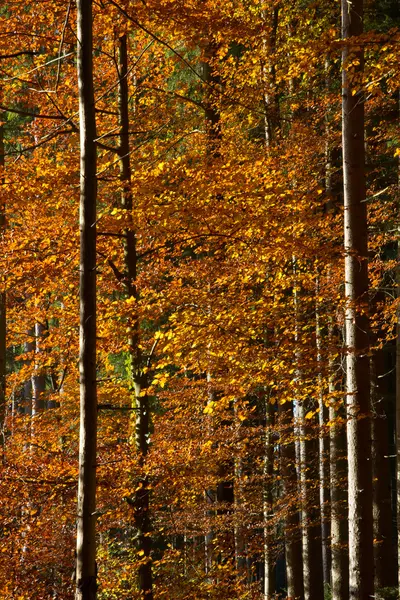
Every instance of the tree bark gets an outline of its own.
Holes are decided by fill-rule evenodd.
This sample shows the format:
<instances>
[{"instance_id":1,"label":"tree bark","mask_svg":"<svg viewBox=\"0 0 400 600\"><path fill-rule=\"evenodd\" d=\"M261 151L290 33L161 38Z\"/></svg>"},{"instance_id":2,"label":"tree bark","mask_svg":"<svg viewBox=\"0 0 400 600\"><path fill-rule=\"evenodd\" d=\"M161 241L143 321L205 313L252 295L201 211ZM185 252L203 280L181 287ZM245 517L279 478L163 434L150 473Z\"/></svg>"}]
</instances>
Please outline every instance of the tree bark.
<instances>
[{"instance_id":1,"label":"tree bark","mask_svg":"<svg viewBox=\"0 0 400 600\"><path fill-rule=\"evenodd\" d=\"M302 513L304 592L305 600L312 600L316 598L323 598L323 574L321 532L321 520L319 500L315 493L319 488L319 437L312 420L305 417L307 409L303 402L299 407L301 436L300 443L300 476L302 492Z\"/></svg>"},{"instance_id":2,"label":"tree bark","mask_svg":"<svg viewBox=\"0 0 400 600\"><path fill-rule=\"evenodd\" d=\"M1 446L4 441L4 425L6 409L6 305L5 282L2 281L0 291L0 432L1 436L0 441ZM4 126L0 121L0 185L5 186L5 164L4 131ZM5 203L0 204L0 235L3 236L6 224L5 217Z\"/></svg>"},{"instance_id":3,"label":"tree bark","mask_svg":"<svg viewBox=\"0 0 400 600\"><path fill-rule=\"evenodd\" d=\"M78 77L79 91L80 135L80 351L79 360L80 382L80 423L79 468L77 526L76 600L95 600L97 594L96 571L96 545L95 541L97 410L96 363L96 211L97 189L96 166L96 130L93 79L93 47L92 0L77 0Z\"/></svg>"},{"instance_id":4,"label":"tree bark","mask_svg":"<svg viewBox=\"0 0 400 600\"><path fill-rule=\"evenodd\" d=\"M274 496L273 492L274 478L274 438L275 410L273 405L266 399L265 413L266 417L265 442L264 467L263 502L264 522L264 599L267 600L274 598L276 591L276 576L275 569L276 563L274 551L274 533L275 529L274 516Z\"/></svg>"},{"instance_id":5,"label":"tree bark","mask_svg":"<svg viewBox=\"0 0 400 600\"><path fill-rule=\"evenodd\" d=\"M36 416L45 406L45 376L41 373L37 372L41 369L35 359L34 371L32 378L32 417ZM35 357L39 358L41 351L41 343L46 331L46 327L42 324L37 322L34 327L35 337Z\"/></svg>"},{"instance_id":6,"label":"tree bark","mask_svg":"<svg viewBox=\"0 0 400 600\"><path fill-rule=\"evenodd\" d=\"M270 16L271 26L269 36L263 38L263 44L265 56L262 66L262 74L264 89L264 109L265 113L264 120L264 132L266 147L269 148L276 135L280 128L280 119L279 102L276 83L276 67L274 61L276 50L277 31L280 6L278 4L273 7L272 11L268 14L266 10L262 10L262 19L265 23Z\"/></svg>"},{"instance_id":7,"label":"tree bark","mask_svg":"<svg viewBox=\"0 0 400 600\"><path fill-rule=\"evenodd\" d=\"M330 533L329 508L329 438L326 432L326 425L328 412L323 386L323 373L322 340L319 303L318 299L319 291L319 281L317 277L316 288L316 337L318 372L319 398L318 397L319 419L319 481L320 503L321 531L322 559L323 583L330 584L330 550L329 545Z\"/></svg>"},{"instance_id":8,"label":"tree bark","mask_svg":"<svg viewBox=\"0 0 400 600\"><path fill-rule=\"evenodd\" d=\"M283 497L289 501L295 497L294 506L288 506L284 522L286 564L287 586L287 592L288 598L304 600L303 564L302 551L302 542L300 516L298 501L298 485L296 467L296 456L293 427L294 423L293 407L292 403L288 402L279 406L281 436L280 445L280 456L282 483L282 488Z\"/></svg>"},{"instance_id":9,"label":"tree bark","mask_svg":"<svg viewBox=\"0 0 400 600\"><path fill-rule=\"evenodd\" d=\"M396 549L393 543L393 522L392 499L391 478L389 460L389 438L388 421L385 407L387 395L385 359L384 354L384 348L375 350L372 360L371 386L373 409L372 430L372 456L373 478L374 483L373 490L374 545L375 565L375 586L377 590L388 587L395 587L397 583L396 560Z\"/></svg>"},{"instance_id":10,"label":"tree bark","mask_svg":"<svg viewBox=\"0 0 400 600\"><path fill-rule=\"evenodd\" d=\"M144 462L149 449L150 420L147 376L143 369L144 365L140 345L140 328L138 312L139 295L137 288L137 265L136 234L134 229L132 216L133 202L131 187L130 145L129 140L128 69L127 34L119 38L119 103L120 145L119 149L120 163L120 178L122 186L121 204L126 213L126 226L124 230L124 266L125 270L123 282L126 296L135 300L132 306L132 314L128 324L128 338L130 362L130 377L133 384L133 391L135 399L136 418L135 423L135 443L139 458L139 464L142 471L132 503L136 530L137 548L141 558L138 570L138 577L139 589L144 599L153 600L153 584L151 550L150 491L148 478L144 471Z\"/></svg>"},{"instance_id":11,"label":"tree bark","mask_svg":"<svg viewBox=\"0 0 400 600\"><path fill-rule=\"evenodd\" d=\"M342 57L342 129L344 196L345 295L346 299L345 321L346 339L346 391L348 456L349 590L351 600L368 600L374 592L371 445L370 406L369 344L368 290L368 237L366 204L364 130L364 103L362 93L357 90L354 76L362 77L364 58L362 49L354 46L350 39L363 33L363 0L342 0L342 37L344 41ZM358 61L350 74L348 64L350 59Z\"/></svg>"},{"instance_id":12,"label":"tree bark","mask_svg":"<svg viewBox=\"0 0 400 600\"><path fill-rule=\"evenodd\" d=\"M349 581L348 560L348 530L346 514L348 509L347 496L347 462L346 458L347 446L345 427L343 423L343 416L331 401L329 408L330 434L329 444L330 460L330 499L331 521L331 584L332 600L348 600ZM334 374L338 370L338 366L332 358L329 358L329 393L332 398L337 390L337 385ZM331 323L329 329L329 344L332 349L336 347Z\"/></svg>"}]
</instances>

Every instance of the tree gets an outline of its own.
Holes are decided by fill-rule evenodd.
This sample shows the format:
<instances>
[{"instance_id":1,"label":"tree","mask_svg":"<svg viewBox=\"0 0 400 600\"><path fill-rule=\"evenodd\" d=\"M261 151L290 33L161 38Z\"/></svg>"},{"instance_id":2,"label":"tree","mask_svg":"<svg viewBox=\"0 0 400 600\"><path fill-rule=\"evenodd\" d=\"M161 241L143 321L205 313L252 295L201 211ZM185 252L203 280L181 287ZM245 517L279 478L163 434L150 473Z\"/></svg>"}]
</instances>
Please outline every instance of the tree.
<instances>
[{"instance_id":1,"label":"tree","mask_svg":"<svg viewBox=\"0 0 400 600\"><path fill-rule=\"evenodd\" d=\"M81 408L80 422L79 466L77 522L76 600L95 600L97 587L95 526L96 522L96 469L97 415L96 328L96 217L97 184L96 163L96 130L93 79L92 0L78 0L77 7L78 11L77 18L79 104L80 124L80 355L79 359Z\"/></svg>"},{"instance_id":2,"label":"tree","mask_svg":"<svg viewBox=\"0 0 400 600\"><path fill-rule=\"evenodd\" d=\"M342 37L344 43L342 57L342 129L343 151L345 277L346 399L347 414L349 538L349 591L351 599L367 599L373 594L374 586L372 507L371 436L370 413L369 336L368 303L368 229L366 204L364 138L364 102L360 88L364 59L363 49L356 37L361 35L363 30L363 0L358 0L350 4L347 0L342 0Z\"/></svg>"}]
</instances>

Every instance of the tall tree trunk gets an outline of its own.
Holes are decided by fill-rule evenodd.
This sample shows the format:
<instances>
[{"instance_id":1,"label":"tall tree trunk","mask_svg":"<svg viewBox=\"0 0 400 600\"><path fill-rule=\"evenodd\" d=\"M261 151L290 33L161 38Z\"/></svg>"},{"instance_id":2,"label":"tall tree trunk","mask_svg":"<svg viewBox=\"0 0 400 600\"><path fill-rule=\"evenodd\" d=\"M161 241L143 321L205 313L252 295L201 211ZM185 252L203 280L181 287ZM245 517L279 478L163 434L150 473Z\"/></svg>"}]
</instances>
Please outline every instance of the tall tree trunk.
<instances>
[{"instance_id":1,"label":"tall tree trunk","mask_svg":"<svg viewBox=\"0 0 400 600\"><path fill-rule=\"evenodd\" d=\"M280 468L282 480L282 495L289 503L284 521L287 586L287 594L289 598L304 600L303 566L301 525L298 498L298 485L296 467L296 454L294 438L294 416L292 403L288 402L279 406L281 437L280 444ZM295 499L294 506L290 506L291 500Z\"/></svg>"},{"instance_id":2,"label":"tall tree trunk","mask_svg":"<svg viewBox=\"0 0 400 600\"><path fill-rule=\"evenodd\" d=\"M332 400L329 409L330 433L329 445L330 459L330 500L331 522L331 582L332 600L348 600L349 581L348 550L347 501L347 447L345 426L343 424L343 415L336 409ZM334 373L338 370L338 364L330 357L329 362L329 393L332 398L337 391L337 386ZM329 345L331 349L336 348L333 332L333 326L329 324Z\"/></svg>"},{"instance_id":3,"label":"tall tree trunk","mask_svg":"<svg viewBox=\"0 0 400 600\"><path fill-rule=\"evenodd\" d=\"M0 437L0 446L4 441L4 425L6 409L6 305L5 282L2 280L0 290ZM5 158L4 135L4 125L0 121L0 185L5 185ZM5 228L5 204L0 205L0 235L3 236Z\"/></svg>"},{"instance_id":4,"label":"tall tree trunk","mask_svg":"<svg viewBox=\"0 0 400 600\"><path fill-rule=\"evenodd\" d=\"M127 297L134 299L132 316L128 325L128 335L130 372L135 400L135 443L139 458L139 464L142 471L132 503L136 531L137 549L141 556L138 572L139 589L144 599L153 600L153 585L151 549L150 491L148 477L145 473L144 467L145 459L149 449L150 420L149 409L149 398L147 392L148 383L140 347L140 327L138 313L139 294L137 288L137 265L136 234L134 229L132 216L133 202L131 187L131 175L129 129L128 55L127 48L127 38L126 34L119 38L119 101L120 145L119 149L120 163L120 178L122 186L121 204L126 213L126 226L124 230L124 271L123 283Z\"/></svg>"},{"instance_id":5,"label":"tall tree trunk","mask_svg":"<svg viewBox=\"0 0 400 600\"><path fill-rule=\"evenodd\" d=\"M346 337L346 401L347 411L349 538L349 591L351 600L368 600L374 592L371 448L370 403L368 288L368 240L365 175L364 126L364 102L362 93L357 90L360 78L355 85L352 80L356 74L359 79L363 71L364 53L350 39L363 33L363 0L342 0L342 37L344 41L342 57L342 129L344 196L345 295L346 299L345 321ZM358 60L350 73L349 58Z\"/></svg>"},{"instance_id":6,"label":"tall tree trunk","mask_svg":"<svg viewBox=\"0 0 400 600\"><path fill-rule=\"evenodd\" d=\"M302 402L299 407L301 439L300 444L300 475L302 496L303 556L304 586L305 600L312 600L316 598L323 598L323 577L321 531L321 520L319 499L316 495L317 489L319 493L319 437L313 420L304 418L308 407Z\"/></svg>"},{"instance_id":7,"label":"tall tree trunk","mask_svg":"<svg viewBox=\"0 0 400 600\"><path fill-rule=\"evenodd\" d=\"M397 576L400 596L400 303L397 308L396 333L396 391L395 414L396 456L396 511L397 533L397 547L398 555ZM400 299L400 224L398 228L397 255L396 283L397 285L397 298ZM400 159L399 157L397 179L398 189L400 189ZM400 89L399 91L398 103L399 117L400 115Z\"/></svg>"},{"instance_id":8,"label":"tall tree trunk","mask_svg":"<svg viewBox=\"0 0 400 600\"><path fill-rule=\"evenodd\" d=\"M346 432L343 422L343 415L334 404L337 391L343 387L341 382L339 387L335 373L342 372L342 365L333 358L339 346L339 333L334 326L332 316L330 316L328 327L328 344L329 380L328 389L330 400L328 419L330 423L328 444L329 458L330 522L330 579L332 600L348 600L349 579L348 564L347 489L347 449ZM334 181L333 174L338 168L338 148L331 149L331 137L330 112L328 111L325 117L326 142L325 153L325 186L327 197L327 212L332 215L337 209L337 201L339 181ZM326 78L325 82L326 92L330 90L330 63L328 59L325 63ZM340 176L340 187L342 182Z\"/></svg>"},{"instance_id":9,"label":"tall tree trunk","mask_svg":"<svg viewBox=\"0 0 400 600\"><path fill-rule=\"evenodd\" d=\"M389 438L388 421L385 408L387 396L386 374L384 348L374 350L372 362L371 392L373 408L372 433L372 455L373 477L374 482L373 493L374 543L375 565L375 586L377 590L387 587L393 587L397 585L396 553L393 541L393 522L392 499L391 478L389 460Z\"/></svg>"},{"instance_id":10,"label":"tall tree trunk","mask_svg":"<svg viewBox=\"0 0 400 600\"><path fill-rule=\"evenodd\" d=\"M323 386L323 372L322 341L320 317L319 304L318 298L319 292L319 280L317 277L316 286L316 337L318 372L318 377L319 395L318 399L319 417L319 479L320 501L321 533L323 584L330 584L330 556L329 541L330 537L329 504L329 438L325 431L328 413L328 410L325 404L326 401Z\"/></svg>"},{"instance_id":11,"label":"tall tree trunk","mask_svg":"<svg viewBox=\"0 0 400 600\"><path fill-rule=\"evenodd\" d=\"M319 457L319 440L318 431L310 419L306 419L305 415L311 407L309 401L295 399L298 411L300 436L299 443L299 465L302 511L302 538L304 594L305 600L311 600L318 597L323 597L323 578L321 532L321 519L319 503L319 497L315 498L315 490L319 488ZM301 366L300 362L302 354L299 348L299 333L301 329L301 306L299 300L297 269L297 262L293 256L294 293L293 291L294 305L296 356L297 367L294 383L300 385L302 378Z\"/></svg>"},{"instance_id":12,"label":"tall tree trunk","mask_svg":"<svg viewBox=\"0 0 400 600\"><path fill-rule=\"evenodd\" d=\"M274 476L274 438L275 410L273 405L269 402L269 398L266 397L265 413L266 417L265 442L264 467L263 501L264 523L264 599L267 600L274 598L276 591L276 578L275 567L276 565L274 537L275 526L274 521L274 500L273 496Z\"/></svg>"},{"instance_id":13,"label":"tall tree trunk","mask_svg":"<svg viewBox=\"0 0 400 600\"><path fill-rule=\"evenodd\" d=\"M77 0L78 78L79 92L80 136L80 351L79 360L80 382L80 429L77 528L76 600L95 600L97 595L96 570L96 545L95 540L97 413L96 350L96 211L97 189L96 166L97 162L95 108L93 81L93 65L92 0Z\"/></svg>"}]
</instances>

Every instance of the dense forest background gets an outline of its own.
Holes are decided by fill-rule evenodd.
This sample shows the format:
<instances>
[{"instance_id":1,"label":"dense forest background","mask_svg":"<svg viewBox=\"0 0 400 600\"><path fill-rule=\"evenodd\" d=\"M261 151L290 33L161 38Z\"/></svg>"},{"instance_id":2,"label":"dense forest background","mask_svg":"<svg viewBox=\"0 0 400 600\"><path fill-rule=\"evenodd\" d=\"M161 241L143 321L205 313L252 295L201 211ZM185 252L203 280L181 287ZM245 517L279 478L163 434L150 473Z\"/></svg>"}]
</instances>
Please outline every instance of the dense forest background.
<instances>
[{"instance_id":1,"label":"dense forest background","mask_svg":"<svg viewBox=\"0 0 400 600\"><path fill-rule=\"evenodd\" d=\"M400 434L399 166L400 6L398 0L293 0L290 4L281 0L78 0L7 0L0 7L0 593L3 600L93 600L270 600L278 598L354 600L398 598L397 532L400 480L396 465Z\"/></svg>"}]
</instances>

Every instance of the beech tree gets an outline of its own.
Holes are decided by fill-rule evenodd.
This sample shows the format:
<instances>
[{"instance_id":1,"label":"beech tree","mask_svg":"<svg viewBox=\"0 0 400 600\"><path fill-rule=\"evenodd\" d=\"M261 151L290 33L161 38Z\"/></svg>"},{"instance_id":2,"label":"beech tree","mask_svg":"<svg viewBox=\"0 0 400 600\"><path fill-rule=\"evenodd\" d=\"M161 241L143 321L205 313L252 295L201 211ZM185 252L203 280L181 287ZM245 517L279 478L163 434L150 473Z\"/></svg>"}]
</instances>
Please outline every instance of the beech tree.
<instances>
[{"instance_id":1,"label":"beech tree","mask_svg":"<svg viewBox=\"0 0 400 600\"><path fill-rule=\"evenodd\" d=\"M348 462L349 552L349 594L352 599L370 597L374 592L373 538L372 515L372 481L370 400L368 293L368 231L366 201L364 138L364 104L356 77L363 72L364 56L363 49L357 46L353 39L363 33L363 0L352 3L342 0L342 35L344 43L342 58L343 111L342 130L343 152L344 214L345 283L346 304L345 313L346 371L347 444Z\"/></svg>"},{"instance_id":2,"label":"beech tree","mask_svg":"<svg viewBox=\"0 0 400 600\"><path fill-rule=\"evenodd\" d=\"M78 80L79 88L80 166L80 326L80 355L79 359L80 389L79 477L78 482L76 588L76 600L94 600L97 594L96 541L96 468L97 426L96 317L96 208L97 196L95 104L93 82L93 73L92 0L79 0L77 4Z\"/></svg>"}]
</instances>

